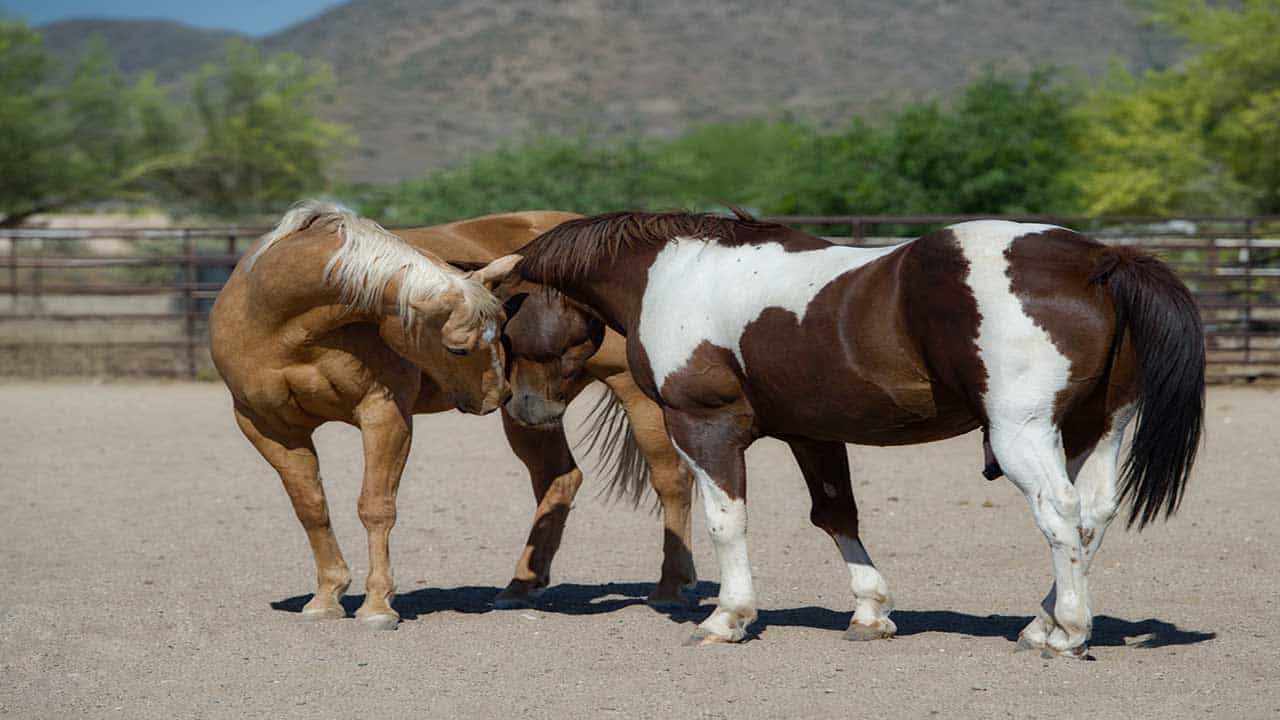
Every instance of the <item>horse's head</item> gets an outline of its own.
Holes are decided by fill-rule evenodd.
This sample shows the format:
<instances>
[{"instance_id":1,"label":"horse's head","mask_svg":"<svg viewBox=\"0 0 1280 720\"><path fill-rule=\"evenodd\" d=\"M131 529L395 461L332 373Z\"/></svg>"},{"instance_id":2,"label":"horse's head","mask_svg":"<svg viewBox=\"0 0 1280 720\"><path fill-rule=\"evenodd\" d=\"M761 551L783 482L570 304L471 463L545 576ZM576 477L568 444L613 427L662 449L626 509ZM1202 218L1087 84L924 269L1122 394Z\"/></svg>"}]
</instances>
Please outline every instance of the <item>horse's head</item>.
<instances>
[{"instance_id":1,"label":"horse's head","mask_svg":"<svg viewBox=\"0 0 1280 720\"><path fill-rule=\"evenodd\" d=\"M458 409L466 413L485 414L497 409L511 395L504 371L506 358L500 333L507 316L492 291L510 272L513 260L502 264L496 263L466 275L453 287L411 304L413 312L406 329L407 342L398 343L397 351L415 364L439 386Z\"/></svg>"},{"instance_id":2,"label":"horse's head","mask_svg":"<svg viewBox=\"0 0 1280 720\"><path fill-rule=\"evenodd\" d=\"M509 354L508 367L512 395L506 406L508 413L520 424L536 427L559 424L570 399L591 379L586 372L586 362L600 347L606 332L603 322L560 293L549 288L527 285L507 301L507 312L510 317L505 330Z\"/></svg>"}]
</instances>

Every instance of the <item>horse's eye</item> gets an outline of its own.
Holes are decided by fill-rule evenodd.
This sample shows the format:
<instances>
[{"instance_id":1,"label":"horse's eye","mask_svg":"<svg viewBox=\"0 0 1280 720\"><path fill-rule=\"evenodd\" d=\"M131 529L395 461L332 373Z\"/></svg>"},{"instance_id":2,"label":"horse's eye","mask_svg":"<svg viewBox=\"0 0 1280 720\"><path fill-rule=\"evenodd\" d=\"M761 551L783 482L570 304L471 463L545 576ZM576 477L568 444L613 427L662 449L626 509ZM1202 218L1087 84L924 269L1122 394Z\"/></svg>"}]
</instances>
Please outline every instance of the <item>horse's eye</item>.
<instances>
[{"instance_id":1,"label":"horse's eye","mask_svg":"<svg viewBox=\"0 0 1280 720\"><path fill-rule=\"evenodd\" d=\"M465 356L469 353L466 349L460 348L456 348L446 347L447 351L452 354L459 356Z\"/></svg>"}]
</instances>

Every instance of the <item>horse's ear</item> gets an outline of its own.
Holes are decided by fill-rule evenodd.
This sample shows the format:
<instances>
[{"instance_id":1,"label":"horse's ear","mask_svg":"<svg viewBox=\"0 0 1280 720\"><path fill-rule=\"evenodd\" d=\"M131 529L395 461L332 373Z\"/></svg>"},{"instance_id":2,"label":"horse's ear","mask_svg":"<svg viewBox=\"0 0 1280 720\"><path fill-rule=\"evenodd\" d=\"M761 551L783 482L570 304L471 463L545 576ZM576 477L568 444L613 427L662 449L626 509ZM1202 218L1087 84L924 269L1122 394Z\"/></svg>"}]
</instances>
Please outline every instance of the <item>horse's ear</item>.
<instances>
[{"instance_id":1,"label":"horse's ear","mask_svg":"<svg viewBox=\"0 0 1280 720\"><path fill-rule=\"evenodd\" d=\"M519 262L524 258L520 255L513 254L498 258L482 268L469 273L469 277L479 282L491 291L504 280L511 276Z\"/></svg>"},{"instance_id":2,"label":"horse's ear","mask_svg":"<svg viewBox=\"0 0 1280 720\"><path fill-rule=\"evenodd\" d=\"M525 292L514 294L505 300L504 305L504 313L508 319L513 318L530 294Z\"/></svg>"}]
</instances>

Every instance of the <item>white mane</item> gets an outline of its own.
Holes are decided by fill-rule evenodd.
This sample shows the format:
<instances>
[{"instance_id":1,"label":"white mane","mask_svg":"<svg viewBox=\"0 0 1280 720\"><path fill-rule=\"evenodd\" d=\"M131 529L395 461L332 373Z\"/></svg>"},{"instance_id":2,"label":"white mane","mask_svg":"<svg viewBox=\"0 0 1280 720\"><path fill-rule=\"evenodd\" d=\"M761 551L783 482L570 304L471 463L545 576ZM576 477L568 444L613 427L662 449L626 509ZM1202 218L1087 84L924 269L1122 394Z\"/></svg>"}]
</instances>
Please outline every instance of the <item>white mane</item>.
<instances>
[{"instance_id":1,"label":"white mane","mask_svg":"<svg viewBox=\"0 0 1280 720\"><path fill-rule=\"evenodd\" d=\"M320 223L332 225L343 242L325 266L324 278L340 290L340 302L362 311L376 311L388 284L399 274L400 286L397 298L398 313L407 330L412 326L416 312L412 304L454 289L461 294L465 315L461 320L468 326L478 326L484 321L497 318L501 310L501 302L479 283L465 277L460 271L431 259L416 250L402 239L370 219L360 217L350 210L337 204L310 200L297 204L286 213L247 260L245 269L250 272L259 258L282 239Z\"/></svg>"}]
</instances>

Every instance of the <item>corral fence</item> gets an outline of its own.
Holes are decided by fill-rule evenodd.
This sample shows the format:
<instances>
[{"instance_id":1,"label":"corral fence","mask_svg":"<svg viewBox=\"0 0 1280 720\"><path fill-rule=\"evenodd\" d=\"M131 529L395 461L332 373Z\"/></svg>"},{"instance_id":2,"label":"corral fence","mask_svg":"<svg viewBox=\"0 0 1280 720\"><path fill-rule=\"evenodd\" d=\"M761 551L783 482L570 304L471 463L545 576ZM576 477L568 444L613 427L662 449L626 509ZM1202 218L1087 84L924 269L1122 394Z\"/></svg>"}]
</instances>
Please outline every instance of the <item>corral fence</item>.
<instances>
[{"instance_id":1,"label":"corral fence","mask_svg":"<svg viewBox=\"0 0 1280 720\"><path fill-rule=\"evenodd\" d=\"M213 377L207 350L207 315L216 295L242 253L264 232L263 228L227 227L159 229L0 229L0 376L43 377L63 375ZM1006 219L1053 223L1082 230L1107 243L1138 245L1153 251L1172 264L1193 290L1202 309L1210 352L1210 375L1217 380L1280 375L1280 217L1092 218L1021 216ZM968 216L792 216L773 218L843 243L873 247L898 242L950 223L973 219Z\"/></svg>"}]
</instances>

